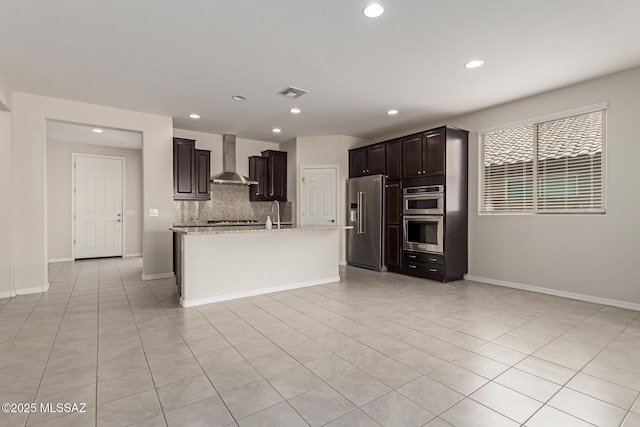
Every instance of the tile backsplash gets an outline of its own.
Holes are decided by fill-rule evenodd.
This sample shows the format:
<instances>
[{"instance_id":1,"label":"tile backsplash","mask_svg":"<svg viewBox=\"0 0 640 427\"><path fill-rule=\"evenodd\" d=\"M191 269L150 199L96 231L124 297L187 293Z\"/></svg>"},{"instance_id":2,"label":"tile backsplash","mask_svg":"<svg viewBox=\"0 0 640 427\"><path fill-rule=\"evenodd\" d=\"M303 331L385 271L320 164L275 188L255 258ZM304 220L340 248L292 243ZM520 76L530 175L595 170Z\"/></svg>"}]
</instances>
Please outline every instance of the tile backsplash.
<instances>
[{"instance_id":1,"label":"tile backsplash","mask_svg":"<svg viewBox=\"0 0 640 427\"><path fill-rule=\"evenodd\" d=\"M271 210L274 202L250 202L249 197L250 187L245 185L221 184L211 184L211 201L174 201L174 212L173 219L174 223L203 222L210 220L257 220L261 223L265 223L267 215L274 215ZM280 202L280 213L282 222L292 222L292 202Z\"/></svg>"}]
</instances>

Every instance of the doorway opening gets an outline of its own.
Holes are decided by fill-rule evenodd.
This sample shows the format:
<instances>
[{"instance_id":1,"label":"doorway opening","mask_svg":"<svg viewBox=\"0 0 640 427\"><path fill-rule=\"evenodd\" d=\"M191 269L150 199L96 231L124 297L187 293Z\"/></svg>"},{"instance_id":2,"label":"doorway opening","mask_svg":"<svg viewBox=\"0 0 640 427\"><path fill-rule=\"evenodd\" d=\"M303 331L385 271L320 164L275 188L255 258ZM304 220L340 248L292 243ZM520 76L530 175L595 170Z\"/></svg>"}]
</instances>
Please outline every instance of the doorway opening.
<instances>
[{"instance_id":1,"label":"doorway opening","mask_svg":"<svg viewBox=\"0 0 640 427\"><path fill-rule=\"evenodd\" d=\"M143 203L142 172L142 133L83 124L46 120L46 217L47 225L46 242L48 263L71 261L78 259L116 257L142 257Z\"/></svg>"}]
</instances>

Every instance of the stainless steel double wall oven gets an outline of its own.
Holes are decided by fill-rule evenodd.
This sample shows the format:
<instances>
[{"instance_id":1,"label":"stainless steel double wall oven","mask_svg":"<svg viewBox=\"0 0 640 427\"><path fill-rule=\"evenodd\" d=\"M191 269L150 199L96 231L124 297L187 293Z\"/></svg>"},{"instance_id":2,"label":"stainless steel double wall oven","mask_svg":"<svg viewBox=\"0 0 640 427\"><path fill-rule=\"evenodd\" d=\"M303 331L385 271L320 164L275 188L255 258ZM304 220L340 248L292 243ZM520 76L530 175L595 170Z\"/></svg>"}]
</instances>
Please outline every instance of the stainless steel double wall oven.
<instances>
[{"instance_id":1,"label":"stainless steel double wall oven","mask_svg":"<svg viewBox=\"0 0 640 427\"><path fill-rule=\"evenodd\" d=\"M403 249L418 252L443 254L444 228L444 186L439 185L432 186L408 187L403 190L403 218L404 234Z\"/></svg>"}]
</instances>

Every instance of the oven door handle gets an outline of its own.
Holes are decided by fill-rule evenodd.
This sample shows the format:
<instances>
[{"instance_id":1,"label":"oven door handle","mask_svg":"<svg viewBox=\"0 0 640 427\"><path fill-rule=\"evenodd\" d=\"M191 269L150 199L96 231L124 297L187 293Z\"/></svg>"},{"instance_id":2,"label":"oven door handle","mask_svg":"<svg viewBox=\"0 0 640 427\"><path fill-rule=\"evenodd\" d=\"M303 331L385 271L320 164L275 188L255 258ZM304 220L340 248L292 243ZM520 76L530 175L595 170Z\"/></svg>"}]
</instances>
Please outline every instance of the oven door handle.
<instances>
[{"instance_id":1,"label":"oven door handle","mask_svg":"<svg viewBox=\"0 0 640 427\"><path fill-rule=\"evenodd\" d=\"M403 195L404 199L408 200L423 199L431 200L436 199L440 199L444 197L443 193L420 193L418 194L405 194Z\"/></svg>"}]
</instances>

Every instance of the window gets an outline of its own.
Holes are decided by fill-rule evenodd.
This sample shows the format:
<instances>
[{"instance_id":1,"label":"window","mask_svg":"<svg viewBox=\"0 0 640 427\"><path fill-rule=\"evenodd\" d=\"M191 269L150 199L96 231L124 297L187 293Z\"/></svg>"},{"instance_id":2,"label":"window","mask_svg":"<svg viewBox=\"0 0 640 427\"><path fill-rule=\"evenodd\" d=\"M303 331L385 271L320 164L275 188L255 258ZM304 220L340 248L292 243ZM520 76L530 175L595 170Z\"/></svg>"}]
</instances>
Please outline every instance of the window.
<instances>
[{"instance_id":1,"label":"window","mask_svg":"<svg viewBox=\"0 0 640 427\"><path fill-rule=\"evenodd\" d=\"M480 166L481 182L479 206L480 213L605 213L605 180L604 159L606 135L606 103L493 130L480 131Z\"/></svg>"}]
</instances>

